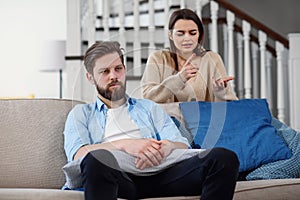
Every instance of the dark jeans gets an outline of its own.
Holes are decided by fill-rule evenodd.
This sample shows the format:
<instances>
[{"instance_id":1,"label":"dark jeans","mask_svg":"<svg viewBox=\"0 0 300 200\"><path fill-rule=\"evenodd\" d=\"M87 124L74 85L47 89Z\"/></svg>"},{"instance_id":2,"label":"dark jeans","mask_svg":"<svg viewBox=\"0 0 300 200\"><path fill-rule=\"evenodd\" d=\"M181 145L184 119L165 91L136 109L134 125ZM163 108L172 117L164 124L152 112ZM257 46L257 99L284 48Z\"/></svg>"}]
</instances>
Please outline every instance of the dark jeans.
<instances>
[{"instance_id":1,"label":"dark jeans","mask_svg":"<svg viewBox=\"0 0 300 200\"><path fill-rule=\"evenodd\" d=\"M206 199L216 200L220 199L224 200L228 200L233 198L238 172L239 164L236 154L223 148L216 148L208 150L204 153L185 160L155 175L147 176L138 176L128 173L123 172L120 170L117 162L111 153L105 150L97 150L89 153L82 162L81 167L86 200L116 200L118 197L131 200L144 198L157 197L188 196L201 195L201 200L208 200Z\"/></svg>"}]
</instances>

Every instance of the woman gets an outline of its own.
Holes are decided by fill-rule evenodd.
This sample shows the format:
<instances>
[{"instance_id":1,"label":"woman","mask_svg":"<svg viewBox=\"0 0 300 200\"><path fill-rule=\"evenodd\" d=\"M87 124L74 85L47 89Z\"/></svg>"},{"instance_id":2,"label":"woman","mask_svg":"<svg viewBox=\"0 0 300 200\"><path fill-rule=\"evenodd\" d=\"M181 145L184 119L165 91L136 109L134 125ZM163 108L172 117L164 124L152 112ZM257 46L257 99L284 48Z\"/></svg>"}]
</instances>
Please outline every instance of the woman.
<instances>
[{"instance_id":1,"label":"woman","mask_svg":"<svg viewBox=\"0 0 300 200\"><path fill-rule=\"evenodd\" d=\"M233 79L233 77L227 77L225 68L221 57L216 53L205 50L202 46L204 38L204 30L203 25L199 17L192 10L186 9L181 9L176 11L171 15L169 23L169 35L170 49L166 49L155 52L150 55L142 79L142 94L144 98L147 98L159 103L194 101L217 101L236 100L237 98L227 82Z\"/></svg>"},{"instance_id":2,"label":"woman","mask_svg":"<svg viewBox=\"0 0 300 200\"><path fill-rule=\"evenodd\" d=\"M176 118L173 118L184 136L187 137L194 149L199 147L193 146L193 137L176 119L184 120L181 117L179 107L174 106L174 104L163 104L168 102L203 101L217 101L236 100L238 99L233 92L230 85L226 83L234 78L232 77L227 77L223 62L218 54L211 51L205 50L202 46L204 38L204 31L202 23L198 16L192 11L188 9L181 9L176 11L171 15L169 23L169 35L170 49L166 49L155 52L150 55L148 59L144 74L142 78L142 94L144 98L148 98L160 103L169 114ZM240 172L238 180L266 179L282 177L297 178L297 173L293 173L297 166L297 162L294 162L295 156L290 160L282 160L278 163L264 165L252 171ZM288 135L292 132L297 133L296 131L290 128L276 118L272 116L272 124L276 129L277 132L283 135ZM279 167L283 166L290 169L289 173L284 173ZM270 171L270 166L276 173L261 173L265 171ZM294 140L285 139L285 143L294 143Z\"/></svg>"}]
</instances>

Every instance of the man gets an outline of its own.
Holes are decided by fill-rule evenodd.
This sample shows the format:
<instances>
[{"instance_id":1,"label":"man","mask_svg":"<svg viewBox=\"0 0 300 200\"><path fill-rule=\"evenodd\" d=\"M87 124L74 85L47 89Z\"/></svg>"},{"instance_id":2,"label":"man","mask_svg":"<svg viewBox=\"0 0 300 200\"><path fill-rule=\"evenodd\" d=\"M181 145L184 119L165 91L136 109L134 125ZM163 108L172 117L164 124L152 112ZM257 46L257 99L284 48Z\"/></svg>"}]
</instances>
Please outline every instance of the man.
<instances>
[{"instance_id":1,"label":"man","mask_svg":"<svg viewBox=\"0 0 300 200\"><path fill-rule=\"evenodd\" d=\"M232 199L234 191L239 163L235 154L229 150L218 148L207 151L205 156L195 156L173 164L161 171L144 175L124 171L119 167L118 158L110 152L117 149L133 156L135 160L131 163L135 168L142 171L161 164L175 149L188 149L189 145L187 139L183 137L169 116L161 109L159 105L149 100L143 99L137 100L126 95L126 70L123 60L123 54L118 42L101 42L93 45L88 49L84 57L84 63L87 71L86 75L89 82L95 86L98 92L96 103L78 105L71 111L66 122L64 134L65 138L65 150L69 162L78 159L82 159L80 166L86 200L107 200L120 198L129 199L137 199L153 197L194 195L201 195L201 199Z\"/></svg>"}]
</instances>

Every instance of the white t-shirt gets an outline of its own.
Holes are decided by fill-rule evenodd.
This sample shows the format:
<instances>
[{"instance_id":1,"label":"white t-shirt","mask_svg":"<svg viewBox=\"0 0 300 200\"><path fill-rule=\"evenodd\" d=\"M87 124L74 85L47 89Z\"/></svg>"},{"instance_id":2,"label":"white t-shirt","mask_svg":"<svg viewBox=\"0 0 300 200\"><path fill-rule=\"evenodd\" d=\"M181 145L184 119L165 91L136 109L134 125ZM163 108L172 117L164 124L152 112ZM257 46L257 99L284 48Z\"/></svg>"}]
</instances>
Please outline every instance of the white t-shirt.
<instances>
[{"instance_id":1,"label":"white t-shirt","mask_svg":"<svg viewBox=\"0 0 300 200\"><path fill-rule=\"evenodd\" d=\"M118 108L114 108L108 109L106 117L106 121L105 132L103 138L103 142L109 142L122 139L135 139L142 138L142 136L138 127L133 121L130 117L127 110L127 105L126 103Z\"/></svg>"}]
</instances>

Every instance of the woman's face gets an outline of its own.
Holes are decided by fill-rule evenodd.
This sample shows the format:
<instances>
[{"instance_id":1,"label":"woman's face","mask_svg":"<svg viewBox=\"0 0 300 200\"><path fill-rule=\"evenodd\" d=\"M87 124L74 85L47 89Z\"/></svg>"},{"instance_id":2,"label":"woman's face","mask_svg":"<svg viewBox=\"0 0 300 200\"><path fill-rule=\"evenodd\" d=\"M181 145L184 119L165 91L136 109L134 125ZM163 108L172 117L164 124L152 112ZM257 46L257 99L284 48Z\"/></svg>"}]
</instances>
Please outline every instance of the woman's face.
<instances>
[{"instance_id":1,"label":"woman's face","mask_svg":"<svg viewBox=\"0 0 300 200\"><path fill-rule=\"evenodd\" d=\"M191 54L193 51L197 46L199 35L199 31L196 23L192 20L187 20L179 19L181 20L176 21L173 28L172 32L168 33L170 34L169 36L170 38L174 43L178 52L176 53L179 53L183 55L187 54Z\"/></svg>"}]
</instances>

